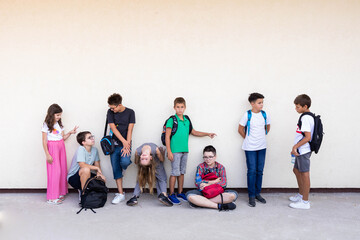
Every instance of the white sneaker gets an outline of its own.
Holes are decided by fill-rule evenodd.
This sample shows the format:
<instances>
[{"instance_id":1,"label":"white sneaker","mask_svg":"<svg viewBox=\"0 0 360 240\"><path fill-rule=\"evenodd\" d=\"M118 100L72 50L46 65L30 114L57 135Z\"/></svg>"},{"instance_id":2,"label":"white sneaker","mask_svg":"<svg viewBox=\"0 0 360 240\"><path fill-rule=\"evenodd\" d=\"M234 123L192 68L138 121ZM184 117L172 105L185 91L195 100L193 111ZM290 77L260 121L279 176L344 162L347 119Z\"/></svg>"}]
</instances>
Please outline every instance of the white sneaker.
<instances>
[{"instance_id":1,"label":"white sneaker","mask_svg":"<svg viewBox=\"0 0 360 240\"><path fill-rule=\"evenodd\" d=\"M306 203L303 202L305 201L297 201L299 202L294 202L289 204L289 207L297 209L306 209L304 210L310 209L310 202Z\"/></svg>"},{"instance_id":2,"label":"white sneaker","mask_svg":"<svg viewBox=\"0 0 360 240\"><path fill-rule=\"evenodd\" d=\"M293 202L297 202L301 200L302 200L302 194L301 196L298 192L296 195L289 197L289 200Z\"/></svg>"},{"instance_id":3,"label":"white sneaker","mask_svg":"<svg viewBox=\"0 0 360 240\"><path fill-rule=\"evenodd\" d=\"M116 193L114 199L112 200L112 204L116 204L120 203L120 202L125 200L125 193L121 194L120 193Z\"/></svg>"}]
</instances>

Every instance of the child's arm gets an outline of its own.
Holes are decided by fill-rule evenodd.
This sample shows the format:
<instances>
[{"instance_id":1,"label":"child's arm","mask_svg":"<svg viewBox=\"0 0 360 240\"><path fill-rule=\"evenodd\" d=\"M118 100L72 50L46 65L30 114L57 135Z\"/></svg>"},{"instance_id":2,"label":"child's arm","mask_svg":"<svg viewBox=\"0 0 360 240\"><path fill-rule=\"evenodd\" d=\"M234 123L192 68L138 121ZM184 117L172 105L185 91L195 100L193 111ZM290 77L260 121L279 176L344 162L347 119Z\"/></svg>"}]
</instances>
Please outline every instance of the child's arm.
<instances>
[{"instance_id":1,"label":"child's arm","mask_svg":"<svg viewBox=\"0 0 360 240\"><path fill-rule=\"evenodd\" d=\"M156 150L156 154L160 161L163 162L164 162L165 156L165 151L162 147L158 147Z\"/></svg>"},{"instance_id":2,"label":"child's arm","mask_svg":"<svg viewBox=\"0 0 360 240\"><path fill-rule=\"evenodd\" d=\"M115 136L121 141L125 149L126 148L128 147L129 149L129 144L126 140L117 129L114 123L109 123L110 128Z\"/></svg>"},{"instance_id":3,"label":"child's arm","mask_svg":"<svg viewBox=\"0 0 360 240\"><path fill-rule=\"evenodd\" d=\"M291 153L292 154L296 156L299 156L299 153L297 151L298 148L303 145L310 141L311 141L311 132L304 132L305 135L303 139L293 146Z\"/></svg>"},{"instance_id":4,"label":"child's arm","mask_svg":"<svg viewBox=\"0 0 360 240\"><path fill-rule=\"evenodd\" d=\"M239 123L238 132L245 140L246 135L245 132L245 127L240 124Z\"/></svg>"},{"instance_id":5,"label":"child's arm","mask_svg":"<svg viewBox=\"0 0 360 240\"><path fill-rule=\"evenodd\" d=\"M270 131L270 124L266 125L267 127L267 133L271 132Z\"/></svg>"},{"instance_id":6,"label":"child's arm","mask_svg":"<svg viewBox=\"0 0 360 240\"><path fill-rule=\"evenodd\" d=\"M47 145L47 134L46 132L42 132L42 141L43 147L46 157L46 161L50 164L52 164L53 160L52 156L49 153Z\"/></svg>"},{"instance_id":7,"label":"child's arm","mask_svg":"<svg viewBox=\"0 0 360 240\"><path fill-rule=\"evenodd\" d=\"M75 134L77 129L78 129L78 126L75 126L73 129L66 134L65 135L63 131L62 134L62 136L64 140L64 141L69 138L71 134Z\"/></svg>"},{"instance_id":8,"label":"child's arm","mask_svg":"<svg viewBox=\"0 0 360 240\"><path fill-rule=\"evenodd\" d=\"M210 133L197 131L194 129L192 129L191 134L198 137L209 136L211 138L213 138L217 135L214 133Z\"/></svg>"},{"instance_id":9,"label":"child's arm","mask_svg":"<svg viewBox=\"0 0 360 240\"><path fill-rule=\"evenodd\" d=\"M173 161L173 155L171 151L170 144L170 137L172 129L170 128L166 128L165 136L165 140L167 152L167 156L170 161Z\"/></svg>"},{"instance_id":10,"label":"child's arm","mask_svg":"<svg viewBox=\"0 0 360 240\"><path fill-rule=\"evenodd\" d=\"M94 166L98 168L97 172L97 176L100 176L105 182L106 180L106 178L102 173L100 165L100 161L95 161L94 164Z\"/></svg>"},{"instance_id":11,"label":"child's arm","mask_svg":"<svg viewBox=\"0 0 360 240\"><path fill-rule=\"evenodd\" d=\"M131 148L132 134L134 126L134 123L130 123L128 126L128 130L126 142L128 143L128 147L124 147L122 150L122 156L130 156L131 154Z\"/></svg>"}]
</instances>

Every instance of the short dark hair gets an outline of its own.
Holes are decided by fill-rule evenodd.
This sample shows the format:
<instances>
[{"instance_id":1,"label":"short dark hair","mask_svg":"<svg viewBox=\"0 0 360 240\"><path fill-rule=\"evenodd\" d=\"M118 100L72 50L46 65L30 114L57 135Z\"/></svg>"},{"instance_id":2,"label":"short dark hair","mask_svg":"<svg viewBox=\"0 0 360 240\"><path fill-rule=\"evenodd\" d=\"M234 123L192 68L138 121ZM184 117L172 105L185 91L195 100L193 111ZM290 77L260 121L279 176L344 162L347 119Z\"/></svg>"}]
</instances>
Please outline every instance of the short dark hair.
<instances>
[{"instance_id":1,"label":"short dark hair","mask_svg":"<svg viewBox=\"0 0 360 240\"><path fill-rule=\"evenodd\" d=\"M208 152L212 152L215 156L216 154L216 149L211 145L209 145L205 147L203 151L203 153Z\"/></svg>"},{"instance_id":2,"label":"short dark hair","mask_svg":"<svg viewBox=\"0 0 360 240\"><path fill-rule=\"evenodd\" d=\"M300 94L302 95L299 95L295 98L294 103L295 104L297 105L298 104L303 107L306 105L309 109L311 105L311 99L308 95L304 94Z\"/></svg>"},{"instance_id":3,"label":"short dark hair","mask_svg":"<svg viewBox=\"0 0 360 240\"><path fill-rule=\"evenodd\" d=\"M265 98L262 94L258 93L254 92L256 93L251 93L249 96L248 100L250 103L256 101L258 99L263 99Z\"/></svg>"},{"instance_id":4,"label":"short dark hair","mask_svg":"<svg viewBox=\"0 0 360 240\"><path fill-rule=\"evenodd\" d=\"M177 97L174 101L174 108L176 104L184 104L186 107L186 102L184 98L182 97Z\"/></svg>"},{"instance_id":5,"label":"short dark hair","mask_svg":"<svg viewBox=\"0 0 360 240\"><path fill-rule=\"evenodd\" d=\"M91 134L92 133L88 131L84 131L79 133L78 133L76 137L77 141L81 146L83 145L82 142L85 141L86 136L87 134Z\"/></svg>"},{"instance_id":6,"label":"short dark hair","mask_svg":"<svg viewBox=\"0 0 360 240\"><path fill-rule=\"evenodd\" d=\"M117 105L122 104L122 96L120 94L116 93L112 94L112 95L108 97L108 104L111 105Z\"/></svg>"}]
</instances>

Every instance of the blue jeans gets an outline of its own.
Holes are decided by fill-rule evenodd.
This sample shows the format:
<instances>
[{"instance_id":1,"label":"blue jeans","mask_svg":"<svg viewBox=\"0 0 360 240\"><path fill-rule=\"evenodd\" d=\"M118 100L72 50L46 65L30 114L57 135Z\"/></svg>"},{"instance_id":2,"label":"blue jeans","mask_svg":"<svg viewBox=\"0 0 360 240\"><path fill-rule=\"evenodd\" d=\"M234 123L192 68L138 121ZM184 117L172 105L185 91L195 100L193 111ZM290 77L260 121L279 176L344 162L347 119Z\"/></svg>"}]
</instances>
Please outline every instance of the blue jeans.
<instances>
[{"instance_id":1,"label":"blue jeans","mask_svg":"<svg viewBox=\"0 0 360 240\"><path fill-rule=\"evenodd\" d=\"M261 190L262 184L263 171L265 163L265 159L266 149L261 149L263 150L251 151L245 151L247 167L248 168L247 175L248 193L249 197L254 197L260 194Z\"/></svg>"},{"instance_id":2,"label":"blue jeans","mask_svg":"<svg viewBox=\"0 0 360 240\"><path fill-rule=\"evenodd\" d=\"M123 177L123 170L126 170L128 166L132 163L130 157L131 156L121 156L121 150L124 148L116 145L115 148L114 152L110 155L111 163L113 171L114 178L115 180Z\"/></svg>"}]
</instances>

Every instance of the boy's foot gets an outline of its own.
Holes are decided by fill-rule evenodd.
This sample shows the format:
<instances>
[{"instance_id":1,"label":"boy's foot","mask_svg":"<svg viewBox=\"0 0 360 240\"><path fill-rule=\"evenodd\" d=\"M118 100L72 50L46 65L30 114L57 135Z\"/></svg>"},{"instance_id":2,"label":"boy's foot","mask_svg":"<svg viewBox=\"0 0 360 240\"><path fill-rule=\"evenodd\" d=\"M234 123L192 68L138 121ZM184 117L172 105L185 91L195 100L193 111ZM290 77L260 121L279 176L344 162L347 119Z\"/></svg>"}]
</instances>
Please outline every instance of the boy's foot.
<instances>
[{"instance_id":1,"label":"boy's foot","mask_svg":"<svg viewBox=\"0 0 360 240\"><path fill-rule=\"evenodd\" d=\"M133 197L129 199L126 203L126 205L131 206L133 206L137 204L138 203L137 198L138 197L134 196Z\"/></svg>"},{"instance_id":2,"label":"boy's foot","mask_svg":"<svg viewBox=\"0 0 360 240\"><path fill-rule=\"evenodd\" d=\"M187 198L185 194L183 193L179 193L175 196L177 196L177 198L179 198L185 201L187 201Z\"/></svg>"},{"instance_id":3,"label":"boy's foot","mask_svg":"<svg viewBox=\"0 0 360 240\"><path fill-rule=\"evenodd\" d=\"M248 205L251 207L255 207L256 205L255 201L255 197L249 197L249 201Z\"/></svg>"},{"instance_id":4,"label":"boy's foot","mask_svg":"<svg viewBox=\"0 0 360 240\"><path fill-rule=\"evenodd\" d=\"M234 203L226 203L224 204L218 204L218 207L219 211L226 211L233 210L237 207L236 206Z\"/></svg>"},{"instance_id":5,"label":"boy's foot","mask_svg":"<svg viewBox=\"0 0 360 240\"><path fill-rule=\"evenodd\" d=\"M112 204L116 204L120 203L120 202L125 200L125 193L121 194L120 193L116 193L114 199L112 200Z\"/></svg>"},{"instance_id":6,"label":"boy's foot","mask_svg":"<svg viewBox=\"0 0 360 240\"><path fill-rule=\"evenodd\" d=\"M297 202L301 200L302 200L302 195L298 193L296 195L289 197L289 200L293 202Z\"/></svg>"},{"instance_id":7,"label":"boy's foot","mask_svg":"<svg viewBox=\"0 0 360 240\"><path fill-rule=\"evenodd\" d=\"M310 209L310 202L308 202L308 200L306 204L302 199L301 201L295 202L289 204L289 207L297 209L303 209L305 210Z\"/></svg>"},{"instance_id":8,"label":"boy's foot","mask_svg":"<svg viewBox=\"0 0 360 240\"><path fill-rule=\"evenodd\" d=\"M177 197L176 198L175 194L173 194L169 195L169 197L170 201L174 204L181 204L181 203Z\"/></svg>"},{"instance_id":9,"label":"boy's foot","mask_svg":"<svg viewBox=\"0 0 360 240\"><path fill-rule=\"evenodd\" d=\"M170 207L174 205L173 204L169 199L170 198L166 197L162 192L158 197L158 200L165 205Z\"/></svg>"},{"instance_id":10,"label":"boy's foot","mask_svg":"<svg viewBox=\"0 0 360 240\"><path fill-rule=\"evenodd\" d=\"M266 204L266 201L260 194L255 197L256 199L257 200L262 203L265 204Z\"/></svg>"}]
</instances>

